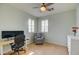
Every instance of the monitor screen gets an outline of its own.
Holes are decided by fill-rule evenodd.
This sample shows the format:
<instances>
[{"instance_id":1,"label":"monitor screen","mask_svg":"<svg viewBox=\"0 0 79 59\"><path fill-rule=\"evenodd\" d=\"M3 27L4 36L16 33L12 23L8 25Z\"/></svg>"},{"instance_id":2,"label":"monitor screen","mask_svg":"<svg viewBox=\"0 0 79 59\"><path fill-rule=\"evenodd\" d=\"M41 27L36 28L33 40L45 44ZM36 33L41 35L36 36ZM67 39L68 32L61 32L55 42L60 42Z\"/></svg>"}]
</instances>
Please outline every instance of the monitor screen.
<instances>
[{"instance_id":1,"label":"monitor screen","mask_svg":"<svg viewBox=\"0 0 79 59\"><path fill-rule=\"evenodd\" d=\"M24 32L25 31L2 31L2 38L5 38L14 37L18 35L21 35L22 34L23 36Z\"/></svg>"}]
</instances>

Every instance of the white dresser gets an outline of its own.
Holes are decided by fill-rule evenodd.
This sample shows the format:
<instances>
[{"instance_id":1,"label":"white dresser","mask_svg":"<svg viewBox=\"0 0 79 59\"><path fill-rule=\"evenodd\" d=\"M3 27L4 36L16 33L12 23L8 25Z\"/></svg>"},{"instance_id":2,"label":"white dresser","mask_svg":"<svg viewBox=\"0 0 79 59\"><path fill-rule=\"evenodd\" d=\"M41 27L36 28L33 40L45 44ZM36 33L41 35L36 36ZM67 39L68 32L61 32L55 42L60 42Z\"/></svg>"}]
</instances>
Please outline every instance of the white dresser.
<instances>
[{"instance_id":1,"label":"white dresser","mask_svg":"<svg viewBox=\"0 0 79 59\"><path fill-rule=\"evenodd\" d=\"M79 36L68 35L67 38L67 43L69 55L79 55Z\"/></svg>"}]
</instances>

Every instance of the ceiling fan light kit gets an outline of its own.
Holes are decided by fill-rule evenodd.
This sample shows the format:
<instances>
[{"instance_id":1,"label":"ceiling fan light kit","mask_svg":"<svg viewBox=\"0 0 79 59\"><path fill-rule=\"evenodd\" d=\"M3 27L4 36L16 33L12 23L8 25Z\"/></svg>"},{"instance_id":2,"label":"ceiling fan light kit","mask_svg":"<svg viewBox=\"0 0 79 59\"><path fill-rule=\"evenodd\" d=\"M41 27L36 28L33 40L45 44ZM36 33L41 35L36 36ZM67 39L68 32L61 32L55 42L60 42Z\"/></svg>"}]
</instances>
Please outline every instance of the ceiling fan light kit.
<instances>
[{"instance_id":1,"label":"ceiling fan light kit","mask_svg":"<svg viewBox=\"0 0 79 59\"><path fill-rule=\"evenodd\" d=\"M48 9L47 8L45 4L46 3L42 3L41 7L40 8L41 11L44 12Z\"/></svg>"},{"instance_id":2,"label":"ceiling fan light kit","mask_svg":"<svg viewBox=\"0 0 79 59\"><path fill-rule=\"evenodd\" d=\"M44 7L41 7L40 10L44 12L45 11L48 9Z\"/></svg>"}]
</instances>

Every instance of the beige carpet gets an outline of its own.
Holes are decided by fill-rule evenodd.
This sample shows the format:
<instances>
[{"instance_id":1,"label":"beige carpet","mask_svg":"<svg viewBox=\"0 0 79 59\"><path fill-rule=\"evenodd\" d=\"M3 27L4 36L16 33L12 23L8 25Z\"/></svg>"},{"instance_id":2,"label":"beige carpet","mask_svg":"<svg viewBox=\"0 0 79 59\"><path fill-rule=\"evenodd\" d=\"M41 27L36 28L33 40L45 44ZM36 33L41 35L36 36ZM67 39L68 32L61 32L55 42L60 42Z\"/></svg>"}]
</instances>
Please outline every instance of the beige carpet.
<instances>
[{"instance_id":1,"label":"beige carpet","mask_svg":"<svg viewBox=\"0 0 79 59\"><path fill-rule=\"evenodd\" d=\"M46 44L40 45L36 45L33 43L28 45L28 50L31 52L28 54L35 55L68 55L68 52L67 47L61 46L54 44L44 43Z\"/></svg>"}]
</instances>

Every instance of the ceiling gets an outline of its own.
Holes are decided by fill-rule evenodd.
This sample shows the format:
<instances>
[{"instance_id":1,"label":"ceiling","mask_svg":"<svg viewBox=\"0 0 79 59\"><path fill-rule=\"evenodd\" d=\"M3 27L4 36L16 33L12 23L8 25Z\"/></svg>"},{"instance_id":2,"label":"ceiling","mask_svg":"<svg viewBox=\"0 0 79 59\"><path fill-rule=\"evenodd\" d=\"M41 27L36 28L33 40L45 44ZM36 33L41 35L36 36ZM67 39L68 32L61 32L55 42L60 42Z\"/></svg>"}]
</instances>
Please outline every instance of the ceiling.
<instances>
[{"instance_id":1,"label":"ceiling","mask_svg":"<svg viewBox=\"0 0 79 59\"><path fill-rule=\"evenodd\" d=\"M76 9L76 7L77 3L55 3L52 5L48 7L51 8L52 8L53 6L54 10L49 12L49 11L44 12L40 12L40 9L39 8L35 9L34 7L40 7L40 3L11 3L13 4L9 4L12 5L14 7L15 7L24 11L34 16L39 17L45 16L58 13L70 10Z\"/></svg>"}]
</instances>

